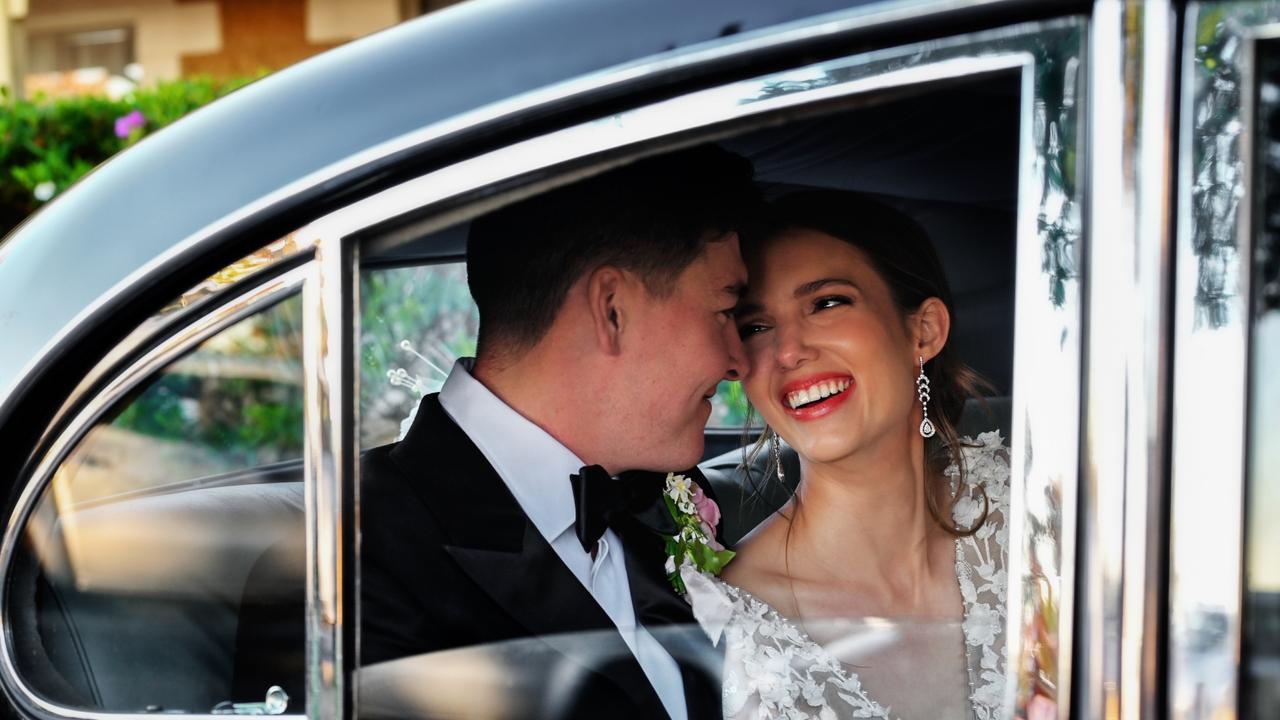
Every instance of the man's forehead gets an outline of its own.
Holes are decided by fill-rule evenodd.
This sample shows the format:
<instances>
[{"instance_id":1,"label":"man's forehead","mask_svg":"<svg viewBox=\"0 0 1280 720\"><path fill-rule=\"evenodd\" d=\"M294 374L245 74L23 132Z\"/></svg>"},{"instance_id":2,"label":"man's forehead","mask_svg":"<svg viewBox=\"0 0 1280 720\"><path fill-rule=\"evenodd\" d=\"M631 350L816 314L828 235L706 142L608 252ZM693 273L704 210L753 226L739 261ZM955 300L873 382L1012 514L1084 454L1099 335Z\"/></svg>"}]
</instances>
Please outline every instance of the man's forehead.
<instances>
[{"instance_id":1,"label":"man's forehead","mask_svg":"<svg viewBox=\"0 0 1280 720\"><path fill-rule=\"evenodd\" d=\"M737 235L731 232L721 238L708 243L700 260L706 263L713 286L719 291L740 295L745 288L747 281L747 270L740 253Z\"/></svg>"}]
</instances>

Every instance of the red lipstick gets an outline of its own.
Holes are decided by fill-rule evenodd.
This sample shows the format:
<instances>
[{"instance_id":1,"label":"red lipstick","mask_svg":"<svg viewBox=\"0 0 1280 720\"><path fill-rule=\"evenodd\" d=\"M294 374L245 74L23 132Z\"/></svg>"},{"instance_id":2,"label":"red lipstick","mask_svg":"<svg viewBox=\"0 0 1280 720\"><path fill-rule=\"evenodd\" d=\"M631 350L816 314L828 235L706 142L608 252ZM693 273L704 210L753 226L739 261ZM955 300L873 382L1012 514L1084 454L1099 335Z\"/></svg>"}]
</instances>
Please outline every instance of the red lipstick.
<instances>
[{"instance_id":1,"label":"red lipstick","mask_svg":"<svg viewBox=\"0 0 1280 720\"><path fill-rule=\"evenodd\" d=\"M857 385L849 374L832 372L815 375L784 384L778 400L788 415L799 420L813 420L829 414L839 407L852 393ZM811 400L797 408L792 406L790 395L802 391L817 392L812 389L825 383L829 386L848 384L844 389L831 394L827 397Z\"/></svg>"}]
</instances>

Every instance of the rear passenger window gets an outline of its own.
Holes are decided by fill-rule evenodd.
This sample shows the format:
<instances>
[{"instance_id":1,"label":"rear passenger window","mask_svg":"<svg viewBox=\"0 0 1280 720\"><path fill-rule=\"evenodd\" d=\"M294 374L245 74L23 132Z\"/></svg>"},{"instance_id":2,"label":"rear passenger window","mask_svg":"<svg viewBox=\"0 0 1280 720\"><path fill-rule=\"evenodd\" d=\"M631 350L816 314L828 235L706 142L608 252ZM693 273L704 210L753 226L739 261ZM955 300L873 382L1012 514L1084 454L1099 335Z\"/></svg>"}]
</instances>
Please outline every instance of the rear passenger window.
<instances>
[{"instance_id":1,"label":"rear passenger window","mask_svg":"<svg viewBox=\"0 0 1280 720\"><path fill-rule=\"evenodd\" d=\"M96 422L54 471L25 527L9 590L7 612L19 675L33 693L61 707L111 712L144 713L231 711L230 703L270 703L272 712L302 712L304 645L303 393L301 300L296 294L217 332L158 371Z\"/></svg>"}]
</instances>

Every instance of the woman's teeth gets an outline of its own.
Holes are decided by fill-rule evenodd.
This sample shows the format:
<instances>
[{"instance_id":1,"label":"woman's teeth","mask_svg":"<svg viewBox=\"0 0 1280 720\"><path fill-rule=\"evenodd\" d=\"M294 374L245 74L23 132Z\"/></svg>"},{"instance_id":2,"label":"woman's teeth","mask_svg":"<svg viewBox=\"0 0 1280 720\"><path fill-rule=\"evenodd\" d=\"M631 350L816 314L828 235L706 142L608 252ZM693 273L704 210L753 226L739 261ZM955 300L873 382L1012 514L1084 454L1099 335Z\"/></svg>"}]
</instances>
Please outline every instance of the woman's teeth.
<instances>
[{"instance_id":1,"label":"woman's teeth","mask_svg":"<svg viewBox=\"0 0 1280 720\"><path fill-rule=\"evenodd\" d=\"M844 391L848 388L851 382L849 379L824 381L810 386L804 389L789 393L786 397L788 405L793 409L824 399Z\"/></svg>"}]
</instances>

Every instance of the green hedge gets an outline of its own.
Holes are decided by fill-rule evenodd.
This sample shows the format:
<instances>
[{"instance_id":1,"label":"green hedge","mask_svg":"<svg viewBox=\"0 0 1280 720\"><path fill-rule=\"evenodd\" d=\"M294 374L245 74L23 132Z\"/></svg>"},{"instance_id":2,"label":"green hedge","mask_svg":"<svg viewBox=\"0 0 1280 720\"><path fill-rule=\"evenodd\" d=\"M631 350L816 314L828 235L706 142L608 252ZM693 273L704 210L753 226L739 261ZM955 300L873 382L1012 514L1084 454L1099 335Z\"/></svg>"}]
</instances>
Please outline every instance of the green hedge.
<instances>
[{"instance_id":1,"label":"green hedge","mask_svg":"<svg viewBox=\"0 0 1280 720\"><path fill-rule=\"evenodd\" d=\"M0 238L35 210L113 154L197 108L250 82L253 78L220 79L195 77L137 90L118 100L96 97L14 100L6 88L0 87Z\"/></svg>"}]
</instances>

